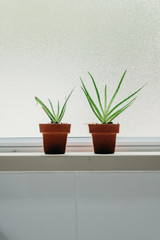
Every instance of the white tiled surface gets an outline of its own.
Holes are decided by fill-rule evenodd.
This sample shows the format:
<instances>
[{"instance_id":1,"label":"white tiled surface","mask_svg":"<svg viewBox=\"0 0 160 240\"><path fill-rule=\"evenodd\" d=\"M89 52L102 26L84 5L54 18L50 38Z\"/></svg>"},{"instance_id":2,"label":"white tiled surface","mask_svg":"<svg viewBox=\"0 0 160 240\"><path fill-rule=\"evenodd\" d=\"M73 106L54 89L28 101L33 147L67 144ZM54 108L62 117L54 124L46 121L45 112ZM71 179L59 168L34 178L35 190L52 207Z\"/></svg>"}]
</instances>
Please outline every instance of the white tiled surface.
<instances>
[{"instance_id":1,"label":"white tiled surface","mask_svg":"<svg viewBox=\"0 0 160 240\"><path fill-rule=\"evenodd\" d=\"M75 240L75 212L74 189L75 189L74 182L74 174L42 174L28 174L0 174L0 232L9 240L55 240L53 239L62 240L67 240L65 239Z\"/></svg>"},{"instance_id":2,"label":"white tiled surface","mask_svg":"<svg viewBox=\"0 0 160 240\"><path fill-rule=\"evenodd\" d=\"M0 240L68 240L126 240L160 240L160 229L159 225L160 219L160 172L67 172L51 172L37 173L33 172L21 173L4 173L0 172L0 232L7 238L3 238L0 234Z\"/></svg>"},{"instance_id":3,"label":"white tiled surface","mask_svg":"<svg viewBox=\"0 0 160 240\"><path fill-rule=\"evenodd\" d=\"M160 184L160 173L133 173L89 173L85 174L85 173L78 174L78 206L79 240L95 240L99 239L104 240L152 240L150 239L159 240L160 238Z\"/></svg>"}]
</instances>

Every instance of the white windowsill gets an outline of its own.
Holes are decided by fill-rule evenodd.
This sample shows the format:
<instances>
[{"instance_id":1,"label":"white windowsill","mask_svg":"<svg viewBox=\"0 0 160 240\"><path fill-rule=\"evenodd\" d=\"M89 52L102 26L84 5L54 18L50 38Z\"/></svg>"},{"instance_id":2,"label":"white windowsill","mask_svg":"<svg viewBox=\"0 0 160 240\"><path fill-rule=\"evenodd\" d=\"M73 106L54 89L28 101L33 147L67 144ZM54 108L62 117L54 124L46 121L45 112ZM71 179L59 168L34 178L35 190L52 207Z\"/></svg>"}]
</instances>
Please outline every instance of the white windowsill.
<instances>
[{"instance_id":1,"label":"white windowsill","mask_svg":"<svg viewBox=\"0 0 160 240\"><path fill-rule=\"evenodd\" d=\"M0 138L0 171L160 171L160 138L139 138L117 137L116 150L115 154L102 155L94 154L93 152L92 139L88 137L89 138L76 138L70 137L72 138L68 138L67 148L66 154L62 155L45 155L43 152L43 147L42 138Z\"/></svg>"},{"instance_id":2,"label":"white windowsill","mask_svg":"<svg viewBox=\"0 0 160 240\"><path fill-rule=\"evenodd\" d=\"M115 154L101 155L92 153L80 152L81 153L75 152L77 153L67 153L63 155L46 155L42 153L0 153L0 169L1 173L5 171L22 171L20 172L27 171L160 171L160 152L116 152Z\"/></svg>"}]
</instances>

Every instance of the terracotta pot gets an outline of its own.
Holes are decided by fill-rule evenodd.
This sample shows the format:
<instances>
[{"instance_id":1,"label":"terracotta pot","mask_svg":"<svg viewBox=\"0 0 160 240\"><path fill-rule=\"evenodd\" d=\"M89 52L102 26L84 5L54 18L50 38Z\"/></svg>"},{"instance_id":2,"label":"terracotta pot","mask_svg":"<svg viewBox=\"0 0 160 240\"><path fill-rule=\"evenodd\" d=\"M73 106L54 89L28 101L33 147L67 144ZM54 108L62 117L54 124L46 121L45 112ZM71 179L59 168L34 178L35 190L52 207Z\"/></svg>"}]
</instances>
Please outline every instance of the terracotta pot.
<instances>
[{"instance_id":1,"label":"terracotta pot","mask_svg":"<svg viewBox=\"0 0 160 240\"><path fill-rule=\"evenodd\" d=\"M67 136L70 131L71 124L55 124L49 123L51 124L39 124L40 131L43 135L43 140L44 152L47 154L64 154L66 149Z\"/></svg>"},{"instance_id":2,"label":"terracotta pot","mask_svg":"<svg viewBox=\"0 0 160 240\"><path fill-rule=\"evenodd\" d=\"M114 153L115 151L116 138L116 134L119 133L119 124L88 124L89 128L89 131L92 135L93 144L94 148L94 152L98 154L105 154Z\"/></svg>"}]
</instances>

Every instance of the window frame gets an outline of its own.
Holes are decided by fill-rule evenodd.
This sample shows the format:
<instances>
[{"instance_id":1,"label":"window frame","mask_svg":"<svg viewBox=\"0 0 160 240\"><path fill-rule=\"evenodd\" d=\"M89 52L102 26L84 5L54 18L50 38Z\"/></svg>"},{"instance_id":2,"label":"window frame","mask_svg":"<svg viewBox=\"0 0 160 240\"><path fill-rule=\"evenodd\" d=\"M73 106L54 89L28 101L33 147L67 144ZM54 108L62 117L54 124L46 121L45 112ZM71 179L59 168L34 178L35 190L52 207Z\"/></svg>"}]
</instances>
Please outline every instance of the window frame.
<instances>
[{"instance_id":1,"label":"window frame","mask_svg":"<svg viewBox=\"0 0 160 240\"><path fill-rule=\"evenodd\" d=\"M160 137L117 137L116 147L116 151L119 152L153 152L160 151ZM0 152L4 153L5 152L38 152L43 152L43 141L42 137L28 137L20 138L16 137L18 138L0 138ZM69 152L93 152L92 138L90 137L69 137L68 136L67 147L66 151Z\"/></svg>"}]
</instances>

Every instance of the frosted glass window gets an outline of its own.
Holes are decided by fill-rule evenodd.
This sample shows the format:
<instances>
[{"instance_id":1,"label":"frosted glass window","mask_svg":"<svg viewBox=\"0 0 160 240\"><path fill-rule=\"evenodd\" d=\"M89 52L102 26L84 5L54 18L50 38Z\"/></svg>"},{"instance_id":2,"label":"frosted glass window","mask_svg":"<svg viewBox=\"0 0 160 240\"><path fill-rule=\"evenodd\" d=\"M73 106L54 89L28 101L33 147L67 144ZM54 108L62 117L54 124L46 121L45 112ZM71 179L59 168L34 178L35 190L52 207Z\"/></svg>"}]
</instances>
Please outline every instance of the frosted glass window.
<instances>
[{"instance_id":1,"label":"frosted glass window","mask_svg":"<svg viewBox=\"0 0 160 240\"><path fill-rule=\"evenodd\" d=\"M158 109L160 104L160 86L159 82L160 70L160 2L156 0L93 0L69 1L59 0L0 0L0 101L1 105L0 124L0 137L40 137L38 123L48 122L48 118L34 100L34 95L46 101L48 97L57 102L58 97L62 103L74 86L77 86L68 104L67 111L63 122L72 123L71 136L89 136L87 123L97 122L80 87L80 75L94 96L94 92L87 71L91 72L97 82L100 91L104 93L103 86L107 82L110 97L113 93L125 69L128 69L124 82L115 102L124 98L147 82L150 82L141 93L135 103L114 122L121 123L120 136L160 136L160 113Z\"/></svg>"}]
</instances>

